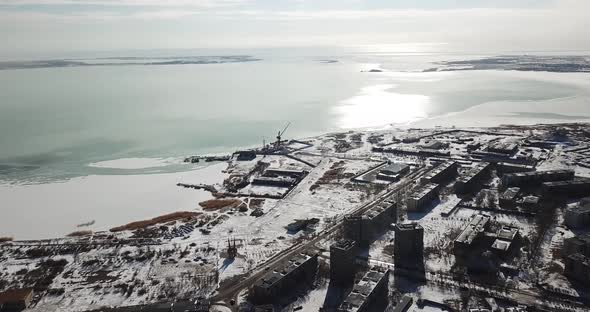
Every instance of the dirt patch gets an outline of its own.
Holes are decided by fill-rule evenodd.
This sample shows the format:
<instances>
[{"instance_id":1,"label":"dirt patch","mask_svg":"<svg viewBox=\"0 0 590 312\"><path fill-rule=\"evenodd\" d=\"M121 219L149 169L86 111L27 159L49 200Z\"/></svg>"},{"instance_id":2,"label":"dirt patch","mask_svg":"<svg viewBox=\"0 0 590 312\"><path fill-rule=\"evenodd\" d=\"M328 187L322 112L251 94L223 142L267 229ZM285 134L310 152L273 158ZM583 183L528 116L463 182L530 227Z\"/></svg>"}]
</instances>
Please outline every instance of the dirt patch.
<instances>
[{"instance_id":1,"label":"dirt patch","mask_svg":"<svg viewBox=\"0 0 590 312\"><path fill-rule=\"evenodd\" d=\"M187 222L194 219L198 218L202 213L198 212L194 212L180 211L160 216L152 219L133 222L127 224L122 226L116 227L110 229L111 232L116 232L128 230L136 230L159 224L171 222L176 221L183 221Z\"/></svg>"},{"instance_id":2,"label":"dirt patch","mask_svg":"<svg viewBox=\"0 0 590 312\"><path fill-rule=\"evenodd\" d=\"M242 202L241 200L237 199L212 199L210 200L204 201L199 203L200 206L206 211L213 211L228 207L229 208L235 208L239 206Z\"/></svg>"}]
</instances>

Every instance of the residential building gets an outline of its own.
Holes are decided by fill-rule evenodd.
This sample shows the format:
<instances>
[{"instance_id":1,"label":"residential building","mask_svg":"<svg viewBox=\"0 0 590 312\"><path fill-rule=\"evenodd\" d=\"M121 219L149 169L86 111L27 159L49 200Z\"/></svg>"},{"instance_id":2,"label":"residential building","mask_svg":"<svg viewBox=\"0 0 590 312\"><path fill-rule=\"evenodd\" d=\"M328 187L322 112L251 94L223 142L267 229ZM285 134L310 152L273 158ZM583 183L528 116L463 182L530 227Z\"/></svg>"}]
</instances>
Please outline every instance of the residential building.
<instances>
[{"instance_id":1,"label":"residential building","mask_svg":"<svg viewBox=\"0 0 590 312\"><path fill-rule=\"evenodd\" d=\"M475 245L479 243L483 233L487 230L491 216L479 214L481 215L476 215L469 221L461 232L453 242L453 249L455 256L461 257L464 256L474 249Z\"/></svg>"},{"instance_id":2,"label":"residential building","mask_svg":"<svg viewBox=\"0 0 590 312\"><path fill-rule=\"evenodd\" d=\"M502 182L503 186L507 187L512 186L527 186L540 184L544 182L560 181L573 180L575 172L572 170L550 170L546 171L536 171L513 173L504 174L502 177Z\"/></svg>"},{"instance_id":3,"label":"residential building","mask_svg":"<svg viewBox=\"0 0 590 312\"><path fill-rule=\"evenodd\" d=\"M586 196L590 195L590 180L571 180L569 181L564 181L544 182L542 185L542 192L545 194L557 195L574 196Z\"/></svg>"},{"instance_id":4,"label":"residential building","mask_svg":"<svg viewBox=\"0 0 590 312\"><path fill-rule=\"evenodd\" d=\"M565 213L564 220L565 225L572 229L576 229L590 226L590 204L583 205L579 205L572 207L567 208Z\"/></svg>"},{"instance_id":5,"label":"residential building","mask_svg":"<svg viewBox=\"0 0 590 312\"><path fill-rule=\"evenodd\" d=\"M490 172L491 168L491 164L487 162L483 162L478 164L473 168L466 173L462 175L460 175L455 184L455 193L462 194L474 192L479 186L479 185L486 175Z\"/></svg>"},{"instance_id":6,"label":"residential building","mask_svg":"<svg viewBox=\"0 0 590 312\"><path fill-rule=\"evenodd\" d=\"M590 258L579 253L575 253L570 255L565 258L565 264L564 275L571 279L575 280L581 283L586 285L590 285Z\"/></svg>"},{"instance_id":7,"label":"residential building","mask_svg":"<svg viewBox=\"0 0 590 312\"><path fill-rule=\"evenodd\" d=\"M439 164L425 175L425 176L420 179L422 184L432 183L441 184L451 179L457 175L458 163L454 161L446 161Z\"/></svg>"},{"instance_id":8,"label":"residential building","mask_svg":"<svg viewBox=\"0 0 590 312\"><path fill-rule=\"evenodd\" d=\"M513 208L516 204L516 199L518 195L520 192L520 188L518 187L512 187L507 189L503 192L499 198L499 203L500 207L505 208Z\"/></svg>"},{"instance_id":9,"label":"residential building","mask_svg":"<svg viewBox=\"0 0 590 312\"><path fill-rule=\"evenodd\" d=\"M356 242L352 240L341 239L330 246L330 278L331 282L345 284L353 282L356 269L356 265L355 263L358 252L358 248Z\"/></svg>"},{"instance_id":10,"label":"residential building","mask_svg":"<svg viewBox=\"0 0 590 312\"><path fill-rule=\"evenodd\" d=\"M562 250L562 256L566 257L572 254L578 253L588 257L590 257L590 234L583 234L565 239Z\"/></svg>"},{"instance_id":11,"label":"residential building","mask_svg":"<svg viewBox=\"0 0 590 312\"><path fill-rule=\"evenodd\" d=\"M395 230L394 251L394 262L396 269L400 269L423 270L423 252L424 246L423 242L424 228L417 223L407 223L403 224L396 224L394 230Z\"/></svg>"},{"instance_id":12,"label":"residential building","mask_svg":"<svg viewBox=\"0 0 590 312\"><path fill-rule=\"evenodd\" d=\"M430 203L436 198L438 197L439 184L429 183L422 186L411 195L407 200L407 207L408 211L421 211Z\"/></svg>"},{"instance_id":13,"label":"residential building","mask_svg":"<svg viewBox=\"0 0 590 312\"><path fill-rule=\"evenodd\" d=\"M373 312L382 311L387 307L388 301L388 294L389 270L384 271L378 268L371 268L357 284L355 284L351 292L342 303L338 309L338 312Z\"/></svg>"},{"instance_id":14,"label":"residential building","mask_svg":"<svg viewBox=\"0 0 590 312\"><path fill-rule=\"evenodd\" d=\"M317 270L318 262L318 253L310 254L301 253L284 263L282 267L267 273L258 281L254 285L250 290L250 294L254 302L263 303L268 303L273 302L276 298L286 294L291 290L299 285L312 282Z\"/></svg>"}]
</instances>

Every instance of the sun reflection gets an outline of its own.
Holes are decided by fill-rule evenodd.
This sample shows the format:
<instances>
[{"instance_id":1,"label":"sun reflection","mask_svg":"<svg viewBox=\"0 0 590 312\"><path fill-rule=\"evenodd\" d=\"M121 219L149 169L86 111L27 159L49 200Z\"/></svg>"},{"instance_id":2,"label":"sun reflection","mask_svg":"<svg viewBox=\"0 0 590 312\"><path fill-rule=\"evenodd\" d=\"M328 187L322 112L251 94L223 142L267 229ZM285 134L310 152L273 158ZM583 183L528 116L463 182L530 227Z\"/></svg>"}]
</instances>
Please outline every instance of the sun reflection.
<instances>
[{"instance_id":1,"label":"sun reflection","mask_svg":"<svg viewBox=\"0 0 590 312\"><path fill-rule=\"evenodd\" d=\"M429 97L424 95L408 94L402 94L390 92L396 85L385 84L383 85L375 85L366 87L361 90L360 94L349 99L342 101L340 106L335 107L336 112L339 116L339 126L342 128L373 128L386 126L392 124L403 124L427 117L426 110L429 101Z\"/></svg>"}]
</instances>

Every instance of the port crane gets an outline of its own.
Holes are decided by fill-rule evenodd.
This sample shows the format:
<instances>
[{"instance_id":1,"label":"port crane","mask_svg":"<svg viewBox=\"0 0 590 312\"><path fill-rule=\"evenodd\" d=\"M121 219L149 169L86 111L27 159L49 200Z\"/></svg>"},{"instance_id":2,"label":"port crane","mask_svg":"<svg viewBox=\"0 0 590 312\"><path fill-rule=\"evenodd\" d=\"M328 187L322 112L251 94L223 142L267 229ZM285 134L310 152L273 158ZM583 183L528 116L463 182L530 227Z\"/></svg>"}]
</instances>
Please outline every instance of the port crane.
<instances>
[{"instance_id":1,"label":"port crane","mask_svg":"<svg viewBox=\"0 0 590 312\"><path fill-rule=\"evenodd\" d=\"M281 140L283 135L289 127L291 123L292 122L288 122L287 124L282 131L279 131L276 137L277 141L276 139L275 145L275 149L279 149L282 141Z\"/></svg>"}]
</instances>

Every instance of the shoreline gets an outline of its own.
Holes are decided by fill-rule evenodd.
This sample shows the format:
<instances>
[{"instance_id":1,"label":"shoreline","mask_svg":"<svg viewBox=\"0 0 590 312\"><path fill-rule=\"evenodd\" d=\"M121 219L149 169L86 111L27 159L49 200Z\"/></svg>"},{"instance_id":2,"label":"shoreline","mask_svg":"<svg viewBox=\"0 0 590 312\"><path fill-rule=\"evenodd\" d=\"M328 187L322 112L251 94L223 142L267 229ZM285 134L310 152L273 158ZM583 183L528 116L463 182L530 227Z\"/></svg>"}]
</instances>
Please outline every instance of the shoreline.
<instances>
[{"instance_id":1,"label":"shoreline","mask_svg":"<svg viewBox=\"0 0 590 312\"><path fill-rule=\"evenodd\" d=\"M76 225L95 219L93 224L83 228L84 230L101 231L130 222L184 210L195 211L199 202L213 198L209 192L201 190L188 190L175 185L179 182L190 183L194 182L215 184L223 181L225 174L221 172L226 167L225 162L198 169L175 173L167 173L132 175L92 175L71 179L65 182L28 185L0 185L0 197L13 207L8 206L0 222L1 236L7 236L19 240L61 238L79 229Z\"/></svg>"},{"instance_id":2,"label":"shoreline","mask_svg":"<svg viewBox=\"0 0 590 312\"><path fill-rule=\"evenodd\" d=\"M8 211L9 215L0 221L1 237L13 237L15 241L46 240L65 238L70 233L81 230L97 232L104 232L113 227L180 211L200 211L199 202L215 198L207 190L196 190L177 187L177 183L209 184L218 185L222 183L227 174L223 172L227 167L227 162L220 162L196 169L169 173L155 173L120 175L91 175L74 178L64 182L23 185L0 185L0 195L5 200L16 204L19 208ZM303 139L319 139L341 133L364 133L396 131L394 129L413 129L414 125L390 125L386 128L374 129L352 129L322 134ZM580 123L578 121L549 123L539 123L537 118L534 123L524 125L520 124L499 124L491 126L458 126L463 129L486 129L503 126L532 126ZM453 129L454 127L429 126L416 129ZM94 222L82 228L76 226L90 220ZM53 208L51 211L38 208L45 205ZM103 163L118 163L118 160L110 160ZM28 220L25 224L13 220Z\"/></svg>"}]
</instances>

